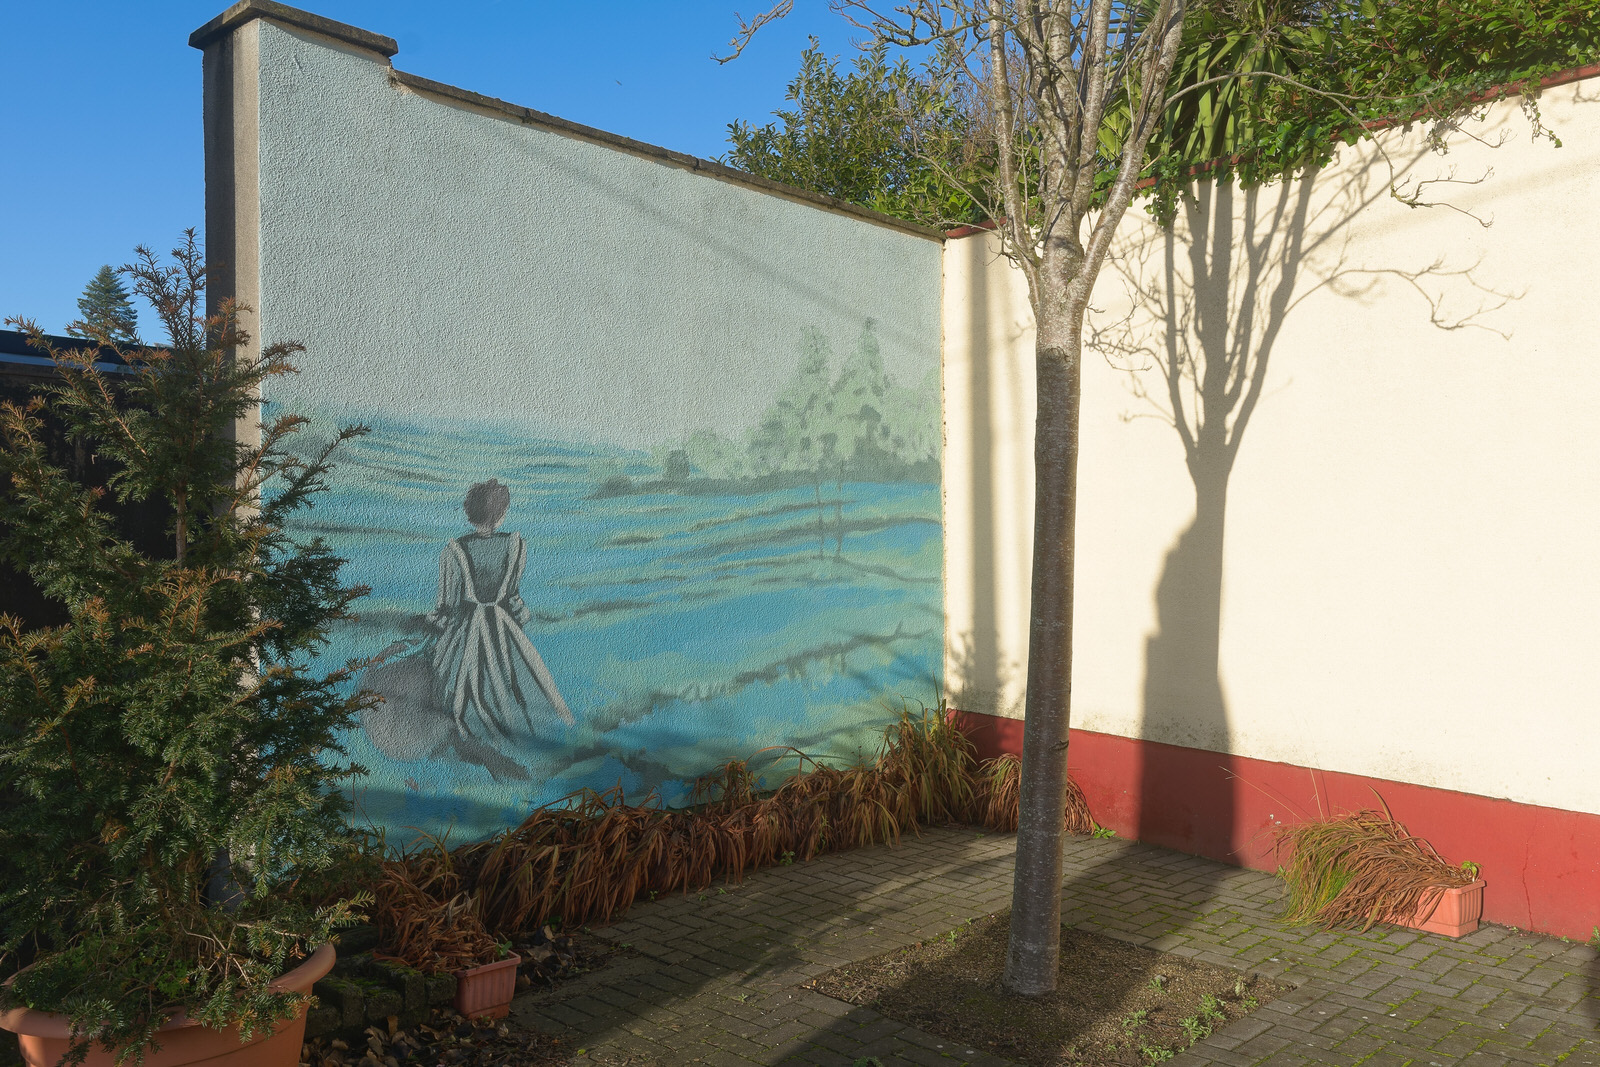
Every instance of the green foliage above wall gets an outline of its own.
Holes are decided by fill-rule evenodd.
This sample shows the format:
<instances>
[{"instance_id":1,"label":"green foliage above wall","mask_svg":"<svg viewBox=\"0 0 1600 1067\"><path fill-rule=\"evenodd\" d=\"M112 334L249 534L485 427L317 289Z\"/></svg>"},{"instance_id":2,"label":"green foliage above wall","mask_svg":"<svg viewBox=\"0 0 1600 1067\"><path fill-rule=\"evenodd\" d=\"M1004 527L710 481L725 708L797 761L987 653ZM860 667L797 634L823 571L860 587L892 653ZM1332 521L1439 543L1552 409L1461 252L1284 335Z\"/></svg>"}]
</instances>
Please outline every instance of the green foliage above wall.
<instances>
[{"instance_id":1,"label":"green foliage above wall","mask_svg":"<svg viewBox=\"0 0 1600 1067\"><path fill-rule=\"evenodd\" d=\"M137 344L137 313L129 294L115 271L108 265L103 265L87 285L77 304L84 323L90 327L103 329L114 341ZM69 332L77 336L89 336L82 330L75 330L69 327Z\"/></svg>"},{"instance_id":2,"label":"green foliage above wall","mask_svg":"<svg viewBox=\"0 0 1600 1067\"><path fill-rule=\"evenodd\" d=\"M1185 41L1168 94L1175 99L1149 153L1147 207L1163 218L1197 166L1252 186L1326 163L1338 149L1366 135L1366 124L1415 115L1434 122L1458 115L1487 89L1524 83L1600 59L1600 23L1590 0L1196 0L1185 28ZM788 96L797 105L760 127L737 121L729 126L732 150L723 160L743 170L928 225L946 226L979 221L984 213L964 186L986 182L989 155L974 131L981 127L959 96L900 62L890 65L881 49L858 56L855 71L844 74L813 45L805 51ZM1107 130L1114 132L1120 117L1109 116Z\"/></svg>"},{"instance_id":3,"label":"green foliage above wall","mask_svg":"<svg viewBox=\"0 0 1600 1067\"><path fill-rule=\"evenodd\" d=\"M1150 210L1163 217L1196 165L1215 175L1230 174L1247 187L1328 162L1341 143L1351 144L1367 134L1366 125L1415 116L1426 122L1445 122L1469 107L1476 96L1499 86L1517 86L1600 58L1600 29L1592 0L1401 0L1380 4L1370 0L1202 0L1185 27L1186 40L1168 95L1177 98L1150 152L1155 187Z\"/></svg>"},{"instance_id":4,"label":"green foliage above wall","mask_svg":"<svg viewBox=\"0 0 1600 1067\"><path fill-rule=\"evenodd\" d=\"M800 70L789 85L787 98L797 106L773 113L778 121L758 127L738 120L728 125L731 150L721 161L747 172L861 205L906 220L933 226L982 221L983 213L959 183L981 179L982 160L960 149L972 143L970 119L957 101L937 90L914 72L904 58L891 65L882 46L857 56L854 70L840 75L837 60L825 57L814 40L802 54ZM930 148L936 148L935 158L946 159L946 170L929 162Z\"/></svg>"}]
</instances>

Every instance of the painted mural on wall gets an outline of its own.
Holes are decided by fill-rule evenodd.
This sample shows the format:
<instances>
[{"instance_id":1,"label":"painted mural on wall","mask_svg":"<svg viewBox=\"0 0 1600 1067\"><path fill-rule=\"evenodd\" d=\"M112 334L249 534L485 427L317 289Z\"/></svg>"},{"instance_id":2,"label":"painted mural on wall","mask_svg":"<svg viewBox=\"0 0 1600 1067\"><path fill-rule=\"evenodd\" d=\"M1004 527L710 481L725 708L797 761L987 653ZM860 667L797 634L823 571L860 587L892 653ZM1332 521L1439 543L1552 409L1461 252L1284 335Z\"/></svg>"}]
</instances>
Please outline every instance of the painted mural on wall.
<instances>
[{"instance_id":1,"label":"painted mural on wall","mask_svg":"<svg viewBox=\"0 0 1600 1067\"><path fill-rule=\"evenodd\" d=\"M753 410L744 434L700 429L650 450L544 437L523 424L361 413L374 430L345 452L330 492L301 533L321 535L348 560L347 578L372 587L356 619L334 632L326 657L375 659L359 682L386 698L348 739L351 756L373 772L354 787L360 814L403 842L419 829L460 840L484 835L578 789L622 787L631 799L655 792L668 804L687 803L694 777L775 744L848 761L870 751L903 702L932 705L937 699L943 640L937 366L916 382L887 373L870 321L849 351L836 353L820 330L797 338L788 381L776 380L766 410ZM771 767L773 778L794 769L793 759Z\"/></svg>"}]
</instances>

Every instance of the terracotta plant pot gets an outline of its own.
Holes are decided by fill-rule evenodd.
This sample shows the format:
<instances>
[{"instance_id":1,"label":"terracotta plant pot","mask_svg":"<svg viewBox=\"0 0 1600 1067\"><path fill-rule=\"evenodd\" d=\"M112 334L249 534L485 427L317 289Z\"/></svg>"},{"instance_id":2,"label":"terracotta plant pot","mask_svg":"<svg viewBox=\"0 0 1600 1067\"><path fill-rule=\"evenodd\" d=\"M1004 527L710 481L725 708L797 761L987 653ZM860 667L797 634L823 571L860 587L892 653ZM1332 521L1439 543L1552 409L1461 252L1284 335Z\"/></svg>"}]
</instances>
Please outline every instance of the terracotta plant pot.
<instances>
[{"instance_id":1,"label":"terracotta plant pot","mask_svg":"<svg viewBox=\"0 0 1600 1067\"><path fill-rule=\"evenodd\" d=\"M1419 906L1415 919L1404 924L1412 928L1458 938L1477 929L1482 913L1485 881L1479 878L1466 886L1446 888L1434 904L1425 899Z\"/></svg>"},{"instance_id":2,"label":"terracotta plant pot","mask_svg":"<svg viewBox=\"0 0 1600 1067\"><path fill-rule=\"evenodd\" d=\"M303 1006L294 1018L282 1021L270 1034L258 1033L249 1043L242 1043L237 1026L219 1030L200 1025L181 1013L159 1028L159 1051L146 1050L145 1067L181 1067L192 1064L223 1065L230 1067L294 1067L298 1062L305 1028L306 1010ZM22 1056L29 1067L56 1067L71 1045L69 1022L65 1015L23 1008L0 1013L0 1027L17 1033ZM276 979L270 987L275 991L305 993L332 968L336 953L331 943L318 947L302 964ZM116 1055L94 1044L88 1053L83 1067L114 1067Z\"/></svg>"},{"instance_id":3,"label":"terracotta plant pot","mask_svg":"<svg viewBox=\"0 0 1600 1067\"><path fill-rule=\"evenodd\" d=\"M522 958L514 953L501 960L485 965L455 972L458 984L453 1005L458 1013L466 1018L497 1019L506 1016L515 992L517 971Z\"/></svg>"}]
</instances>

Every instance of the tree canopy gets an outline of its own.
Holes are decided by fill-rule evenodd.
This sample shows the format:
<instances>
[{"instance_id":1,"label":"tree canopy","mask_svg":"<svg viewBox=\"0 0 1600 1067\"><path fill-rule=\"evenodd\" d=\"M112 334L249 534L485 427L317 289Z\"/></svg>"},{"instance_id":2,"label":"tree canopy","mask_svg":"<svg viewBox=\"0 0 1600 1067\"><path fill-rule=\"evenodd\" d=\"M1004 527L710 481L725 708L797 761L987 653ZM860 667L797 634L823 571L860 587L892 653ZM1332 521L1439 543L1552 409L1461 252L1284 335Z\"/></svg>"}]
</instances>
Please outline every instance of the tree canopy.
<instances>
[{"instance_id":1,"label":"tree canopy","mask_svg":"<svg viewBox=\"0 0 1600 1067\"><path fill-rule=\"evenodd\" d=\"M1150 147L1151 210L1162 218L1170 213L1173 199L1198 168L1215 177L1230 176L1246 187L1283 178L1304 168L1328 163L1341 144L1352 144L1388 122L1413 119L1446 125L1492 89L1525 87L1543 77L1600 58L1600 21L1595 20L1593 0L1391 0L1199 0L1189 17L1163 128Z\"/></svg>"},{"instance_id":2,"label":"tree canopy","mask_svg":"<svg viewBox=\"0 0 1600 1067\"><path fill-rule=\"evenodd\" d=\"M838 60L825 57L814 37L801 56L800 69L788 86L787 99L796 106L773 113L776 121L757 126L739 120L728 125L731 150L720 161L751 173L863 206L906 220L934 226L983 220L983 212L963 185L930 161L918 140L935 136L970 144L971 119L958 102L913 70L904 56L891 65L883 44L857 55L853 70L840 73ZM983 159L952 159L957 174L972 184L982 176Z\"/></svg>"},{"instance_id":3,"label":"tree canopy","mask_svg":"<svg viewBox=\"0 0 1600 1067\"><path fill-rule=\"evenodd\" d=\"M1600 58L1600 19L1594 18L1594 0L1238 0L1198 0L1190 9L1161 127L1146 154L1146 208L1163 218L1198 167L1215 176L1230 175L1247 188L1328 162L1342 144L1352 144L1388 119L1450 120L1497 86L1514 88ZM971 195L993 165L993 154L982 142L982 123L963 100L928 70L915 70L904 57L891 64L881 43L855 58L854 69L844 72L812 42L787 93L795 107L774 112L775 122L729 124L731 150L722 160L740 169L930 226L979 222L986 213ZM1103 184L1109 183L1116 159L1108 156ZM1124 121L1111 114L1106 123L1114 134Z\"/></svg>"}]
</instances>

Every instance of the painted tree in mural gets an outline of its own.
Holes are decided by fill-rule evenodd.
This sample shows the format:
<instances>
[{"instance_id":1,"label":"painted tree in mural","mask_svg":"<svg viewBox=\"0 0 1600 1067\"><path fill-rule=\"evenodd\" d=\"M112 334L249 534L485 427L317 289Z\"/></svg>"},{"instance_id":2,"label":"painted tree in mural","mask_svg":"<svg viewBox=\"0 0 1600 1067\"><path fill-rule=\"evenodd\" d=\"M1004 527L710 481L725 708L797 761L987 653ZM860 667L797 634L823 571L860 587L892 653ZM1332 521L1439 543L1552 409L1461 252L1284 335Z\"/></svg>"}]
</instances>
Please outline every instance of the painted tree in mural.
<instances>
[{"instance_id":1,"label":"painted tree in mural","mask_svg":"<svg viewBox=\"0 0 1600 1067\"><path fill-rule=\"evenodd\" d=\"M830 353L826 339L817 330L810 330L802 341L800 366L795 377L786 386L750 437L749 452L754 469L763 473L792 471L810 474L817 510L818 558L824 554L826 541L822 487L826 470L833 462L839 436L827 402L829 389Z\"/></svg>"},{"instance_id":2,"label":"painted tree in mural","mask_svg":"<svg viewBox=\"0 0 1600 1067\"><path fill-rule=\"evenodd\" d=\"M937 377L908 386L897 381L886 371L873 321L866 322L855 347L834 373L832 347L820 330L808 330L801 339L798 369L750 432L743 447L708 430L692 433L681 449L673 449L657 460L669 472L680 455L687 475L738 481L751 478L802 479L812 490L817 519L818 559L825 558L831 533L834 559L844 558L846 484L853 481L894 481L935 477L939 443Z\"/></svg>"}]
</instances>

